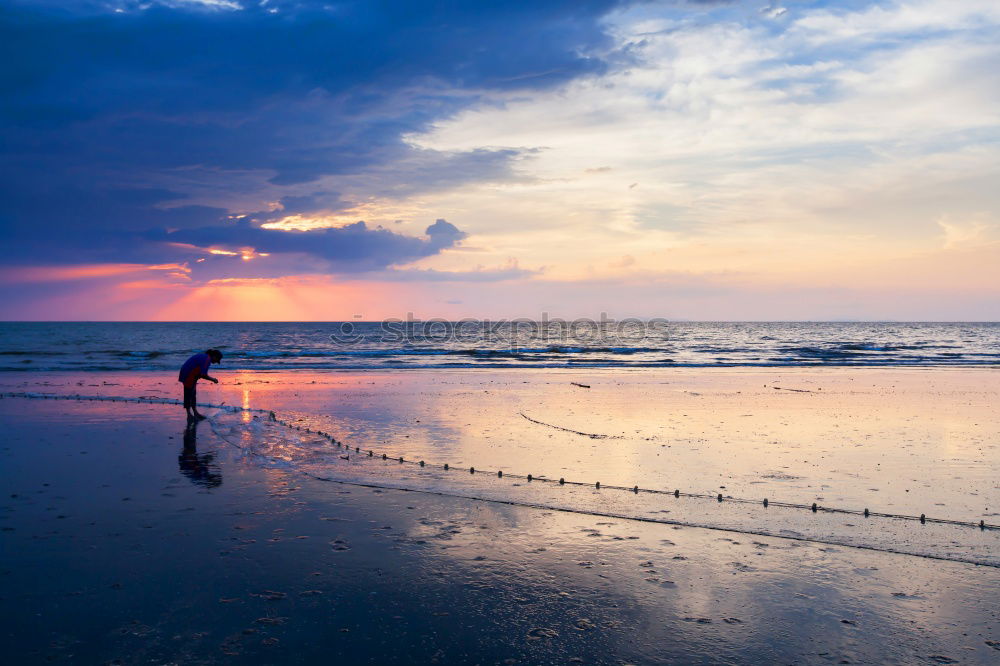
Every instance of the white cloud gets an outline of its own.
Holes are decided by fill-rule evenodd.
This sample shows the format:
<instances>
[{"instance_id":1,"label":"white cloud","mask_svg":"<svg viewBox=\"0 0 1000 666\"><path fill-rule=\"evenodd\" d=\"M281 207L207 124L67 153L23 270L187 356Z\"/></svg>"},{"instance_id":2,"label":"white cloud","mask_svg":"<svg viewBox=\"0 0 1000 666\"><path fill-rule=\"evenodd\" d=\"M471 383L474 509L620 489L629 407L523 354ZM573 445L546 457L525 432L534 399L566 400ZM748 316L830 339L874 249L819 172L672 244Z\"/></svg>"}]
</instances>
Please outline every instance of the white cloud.
<instances>
[{"instance_id":1,"label":"white cloud","mask_svg":"<svg viewBox=\"0 0 1000 666\"><path fill-rule=\"evenodd\" d=\"M994 0L911 0L876 3L861 11L823 9L809 13L797 19L791 31L807 35L814 41L831 42L861 39L873 41L883 40L889 36L975 30L1000 22L1000 5Z\"/></svg>"},{"instance_id":2,"label":"white cloud","mask_svg":"<svg viewBox=\"0 0 1000 666\"><path fill-rule=\"evenodd\" d=\"M548 208L540 199L557 197L563 211L573 210L574 226L623 231L652 227L678 233L745 233L748 225L761 224L764 231L831 233L877 227L882 220L894 235L913 212L904 200L933 184L945 211L969 196L971 186L1000 162L1000 90L994 74L1000 66L1000 11L998 3L929 1L887 4L853 12L814 10L791 15L781 27L753 15L734 13L728 19L699 22L686 18L619 17L613 28L622 43L632 43L641 63L625 71L575 83L561 91L528 99L511 99L469 111L412 140L422 146L452 150L510 146L542 149L521 166L538 181L514 188L522 198L540 201L532 228L563 226L570 216ZM995 188L977 189L968 205L989 208L998 203ZM931 237L939 210L930 210L911 230ZM882 184L895 206L877 205L878 215L867 215ZM871 44L859 49L852 41L862 33ZM952 183L951 190L940 182L943 169ZM580 173L596 167L611 167L603 173ZM623 254L611 238L608 253Z\"/></svg>"},{"instance_id":3,"label":"white cloud","mask_svg":"<svg viewBox=\"0 0 1000 666\"><path fill-rule=\"evenodd\" d=\"M454 209L486 257L518 256L524 263L547 265L545 280L613 280L679 270L709 276L733 270L732 293L791 285L861 289L864 283L891 284L913 297L922 290L947 308L959 302L985 304L1000 287L992 278L997 260L996 229L976 212L1000 209L1000 34L1000 2L916 0L878 3L851 11L794 8L775 21L764 14L732 7L710 14L653 16L648 7L615 17L612 28L621 44L630 44L638 62L629 69L573 83L562 90L529 98L494 99L410 140L418 145L441 150L505 147L538 149L521 162L525 182L470 188L422 200L439 211ZM459 268L454 256L442 255L426 262L447 269ZM871 311L893 303L873 295ZM981 294L978 301L960 298L965 292Z\"/></svg>"},{"instance_id":4,"label":"white cloud","mask_svg":"<svg viewBox=\"0 0 1000 666\"><path fill-rule=\"evenodd\" d=\"M937 222L944 234L943 249L964 249L997 244L1000 240L997 233L1000 229L1000 225L990 219L987 213L981 213L970 218L958 219L948 214L940 218Z\"/></svg>"}]
</instances>

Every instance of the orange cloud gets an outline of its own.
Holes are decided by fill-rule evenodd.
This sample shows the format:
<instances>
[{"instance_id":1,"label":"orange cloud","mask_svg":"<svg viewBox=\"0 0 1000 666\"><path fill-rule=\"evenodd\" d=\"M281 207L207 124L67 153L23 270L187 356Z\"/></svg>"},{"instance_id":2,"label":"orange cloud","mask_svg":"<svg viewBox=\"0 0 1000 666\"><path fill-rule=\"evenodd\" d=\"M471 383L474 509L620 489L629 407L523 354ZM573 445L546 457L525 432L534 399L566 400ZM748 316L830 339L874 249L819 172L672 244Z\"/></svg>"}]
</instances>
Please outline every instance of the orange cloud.
<instances>
[{"instance_id":1,"label":"orange cloud","mask_svg":"<svg viewBox=\"0 0 1000 666\"><path fill-rule=\"evenodd\" d=\"M156 270L171 271L174 277L184 276L191 271L187 266L179 264L162 264L152 265L128 263L109 263L105 264L85 264L66 266L38 266L16 267L0 269L0 279L9 282L54 282L92 279L110 277L150 270Z\"/></svg>"}]
</instances>

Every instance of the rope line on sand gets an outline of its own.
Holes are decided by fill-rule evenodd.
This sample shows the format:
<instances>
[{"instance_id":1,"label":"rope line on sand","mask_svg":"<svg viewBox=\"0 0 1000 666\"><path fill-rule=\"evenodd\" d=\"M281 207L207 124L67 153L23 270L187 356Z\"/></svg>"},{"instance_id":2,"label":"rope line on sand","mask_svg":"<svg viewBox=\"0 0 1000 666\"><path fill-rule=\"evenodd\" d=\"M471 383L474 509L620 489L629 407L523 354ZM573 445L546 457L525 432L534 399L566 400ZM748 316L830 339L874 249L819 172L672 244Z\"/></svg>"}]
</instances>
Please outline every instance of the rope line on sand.
<instances>
[{"instance_id":1,"label":"rope line on sand","mask_svg":"<svg viewBox=\"0 0 1000 666\"><path fill-rule=\"evenodd\" d=\"M533 419L522 412L518 414L529 422L544 426L554 429L595 439L621 439L623 436L613 435L588 433L575 430Z\"/></svg>"},{"instance_id":2,"label":"rope line on sand","mask_svg":"<svg viewBox=\"0 0 1000 666\"><path fill-rule=\"evenodd\" d=\"M924 514L913 515L842 508L790 502L743 498L714 494L645 488L636 485L632 487L568 480L563 477L557 479L529 474L523 475L500 470L490 471L470 466L467 472L472 475L486 475L534 482L630 492L637 495L641 493L690 498L715 500L720 503L725 502L756 505L808 510L814 513L838 514L893 519L967 527L977 527L981 530L1000 530L1000 525L990 524L981 519L977 522L929 517ZM349 458L351 451L366 458L397 461L401 464L423 467L429 466L446 471L461 471L447 463L432 465L423 460L406 459L403 455L390 455L384 452L378 454L372 449L365 450L345 444L326 432L298 425L279 418L271 410L219 404L198 403L198 406L233 412L247 412L267 415L267 420L295 431L319 436L347 452ZM182 405L181 400L153 397L89 396L77 394L60 395L28 392L0 392L0 398L15 398L90 401ZM533 422L549 425L532 419L521 413L523 417ZM600 438L607 436L577 433ZM564 430L568 430L557 426L549 426Z\"/></svg>"}]
</instances>

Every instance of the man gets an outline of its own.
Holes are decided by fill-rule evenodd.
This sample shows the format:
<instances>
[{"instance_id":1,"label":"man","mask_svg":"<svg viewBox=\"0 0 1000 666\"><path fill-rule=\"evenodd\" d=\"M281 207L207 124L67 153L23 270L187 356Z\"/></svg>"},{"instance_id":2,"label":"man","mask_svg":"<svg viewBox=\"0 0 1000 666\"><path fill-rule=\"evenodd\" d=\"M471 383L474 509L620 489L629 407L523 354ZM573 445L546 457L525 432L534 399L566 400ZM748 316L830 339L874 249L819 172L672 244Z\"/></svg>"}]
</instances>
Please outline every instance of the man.
<instances>
[{"instance_id":1,"label":"man","mask_svg":"<svg viewBox=\"0 0 1000 666\"><path fill-rule=\"evenodd\" d=\"M217 364L221 362L222 354L218 349L210 349L204 352L195 354L188 359L182 366L179 373L179 380L184 386L184 407L189 420L200 420L206 418L196 410L196 389L197 381L202 378L217 384L218 380L208 375L209 366L213 363Z\"/></svg>"}]
</instances>

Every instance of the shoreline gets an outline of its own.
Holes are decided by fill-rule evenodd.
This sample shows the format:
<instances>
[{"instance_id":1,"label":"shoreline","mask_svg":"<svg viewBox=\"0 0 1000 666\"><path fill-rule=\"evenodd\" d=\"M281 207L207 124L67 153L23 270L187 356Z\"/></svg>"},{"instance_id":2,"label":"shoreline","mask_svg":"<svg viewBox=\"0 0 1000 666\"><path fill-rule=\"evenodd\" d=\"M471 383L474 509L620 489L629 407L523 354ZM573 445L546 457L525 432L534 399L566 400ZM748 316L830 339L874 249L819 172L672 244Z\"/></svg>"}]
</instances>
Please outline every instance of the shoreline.
<instances>
[{"instance_id":1,"label":"shoreline","mask_svg":"<svg viewBox=\"0 0 1000 666\"><path fill-rule=\"evenodd\" d=\"M958 371L1000 372L1000 363L948 363L932 364L882 363L835 364L829 363L803 364L739 364L614 365L610 364L518 365L509 364L443 365L414 365L372 366L360 365L265 367L261 368L243 367L229 369L239 373L270 374L294 373L311 374L402 373L422 373L515 372L569 374L663 373L736 372L758 373L772 371L776 373L858 371L913 372ZM136 368L8 368L0 369L0 376L73 375L115 375L170 374L171 368L140 367Z\"/></svg>"}]
</instances>

